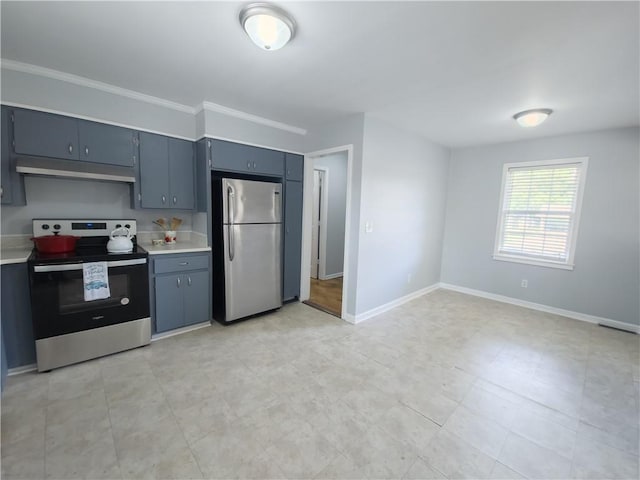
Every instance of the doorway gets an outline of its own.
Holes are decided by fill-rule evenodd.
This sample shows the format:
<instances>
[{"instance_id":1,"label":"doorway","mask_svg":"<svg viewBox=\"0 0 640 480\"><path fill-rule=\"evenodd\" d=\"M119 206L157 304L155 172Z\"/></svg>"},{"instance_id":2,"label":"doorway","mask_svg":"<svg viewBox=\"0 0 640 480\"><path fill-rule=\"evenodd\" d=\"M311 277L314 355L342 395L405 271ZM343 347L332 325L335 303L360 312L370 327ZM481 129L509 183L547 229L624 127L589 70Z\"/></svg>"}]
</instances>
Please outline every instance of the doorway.
<instances>
[{"instance_id":1,"label":"doorway","mask_svg":"<svg viewBox=\"0 0 640 480\"><path fill-rule=\"evenodd\" d=\"M346 211L347 207L347 186L348 158L346 150L313 157L313 194L311 222L311 236L309 272L309 296L305 303L341 318L343 310L343 304Z\"/></svg>"}]
</instances>

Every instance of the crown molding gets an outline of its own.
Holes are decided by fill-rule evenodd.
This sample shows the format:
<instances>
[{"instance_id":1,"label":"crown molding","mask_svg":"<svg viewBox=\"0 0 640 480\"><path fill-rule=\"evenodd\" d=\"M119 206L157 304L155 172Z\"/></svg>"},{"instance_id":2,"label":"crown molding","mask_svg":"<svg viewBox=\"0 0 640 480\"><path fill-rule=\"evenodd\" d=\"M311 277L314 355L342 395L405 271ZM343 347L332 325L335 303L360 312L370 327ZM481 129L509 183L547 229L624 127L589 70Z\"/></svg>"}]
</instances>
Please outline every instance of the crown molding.
<instances>
[{"instance_id":1,"label":"crown molding","mask_svg":"<svg viewBox=\"0 0 640 480\"><path fill-rule=\"evenodd\" d=\"M195 112L207 111L219 113L255 123L286 131L300 135L306 135L308 130L301 128L255 115L242 111L223 106L212 102L204 101Z\"/></svg>"},{"instance_id":2,"label":"crown molding","mask_svg":"<svg viewBox=\"0 0 640 480\"><path fill-rule=\"evenodd\" d=\"M0 59L0 68L35 75L101 91L108 93L159 106L191 115L196 115L203 110L219 113L254 123L300 135L306 135L307 130L302 128L290 125L207 101L202 102L199 106L193 107L160 98L98 81L48 68L16 61L7 59Z\"/></svg>"},{"instance_id":3,"label":"crown molding","mask_svg":"<svg viewBox=\"0 0 640 480\"><path fill-rule=\"evenodd\" d=\"M57 80L77 85L136 100L193 115L197 111L192 107L135 91L126 89L102 82L71 74L43 67L5 59L0 59L0 64L3 69L11 70Z\"/></svg>"}]
</instances>

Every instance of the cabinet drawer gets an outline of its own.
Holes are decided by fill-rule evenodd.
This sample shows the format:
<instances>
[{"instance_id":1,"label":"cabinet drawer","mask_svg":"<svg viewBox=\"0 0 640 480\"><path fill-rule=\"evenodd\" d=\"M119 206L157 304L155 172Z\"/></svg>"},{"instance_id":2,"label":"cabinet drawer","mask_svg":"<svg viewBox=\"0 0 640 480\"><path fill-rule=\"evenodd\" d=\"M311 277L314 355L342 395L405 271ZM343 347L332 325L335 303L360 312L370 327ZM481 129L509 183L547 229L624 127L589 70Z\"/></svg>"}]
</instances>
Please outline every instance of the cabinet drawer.
<instances>
[{"instance_id":1,"label":"cabinet drawer","mask_svg":"<svg viewBox=\"0 0 640 480\"><path fill-rule=\"evenodd\" d=\"M178 256L166 258L157 258L154 262L154 273L158 274L172 272L177 272L204 269L208 269L209 265L208 255L185 255L183 256Z\"/></svg>"}]
</instances>

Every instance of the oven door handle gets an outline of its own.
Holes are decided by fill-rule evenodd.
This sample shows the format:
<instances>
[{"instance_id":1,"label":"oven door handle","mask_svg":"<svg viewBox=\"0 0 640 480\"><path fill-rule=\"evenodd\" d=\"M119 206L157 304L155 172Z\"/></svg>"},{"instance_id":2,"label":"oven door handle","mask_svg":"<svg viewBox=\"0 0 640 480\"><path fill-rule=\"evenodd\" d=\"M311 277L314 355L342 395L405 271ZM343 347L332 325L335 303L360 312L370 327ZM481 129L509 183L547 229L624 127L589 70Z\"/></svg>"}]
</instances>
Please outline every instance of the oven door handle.
<instances>
[{"instance_id":1,"label":"oven door handle","mask_svg":"<svg viewBox=\"0 0 640 480\"><path fill-rule=\"evenodd\" d=\"M75 263L73 264L38 265L33 267L35 273L55 272L66 271L83 270L83 263ZM147 258L140 258L138 259L124 260L108 261L106 265L110 268L147 264Z\"/></svg>"}]
</instances>

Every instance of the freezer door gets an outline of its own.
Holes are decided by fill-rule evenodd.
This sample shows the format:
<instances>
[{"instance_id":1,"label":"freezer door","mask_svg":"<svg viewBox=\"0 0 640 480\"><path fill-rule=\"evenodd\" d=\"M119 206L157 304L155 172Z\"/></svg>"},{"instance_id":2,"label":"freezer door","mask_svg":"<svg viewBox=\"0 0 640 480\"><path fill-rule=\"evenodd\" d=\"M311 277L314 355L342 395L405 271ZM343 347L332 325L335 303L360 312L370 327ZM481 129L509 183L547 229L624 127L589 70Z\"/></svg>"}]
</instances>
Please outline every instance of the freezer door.
<instances>
[{"instance_id":1,"label":"freezer door","mask_svg":"<svg viewBox=\"0 0 640 480\"><path fill-rule=\"evenodd\" d=\"M222 183L223 224L270 223L281 223L281 196L282 185L278 183L263 182L223 178Z\"/></svg>"},{"instance_id":2,"label":"freezer door","mask_svg":"<svg viewBox=\"0 0 640 480\"><path fill-rule=\"evenodd\" d=\"M225 318L227 322L280 307L282 303L281 262L281 224L247 224L245 225L224 225L225 287Z\"/></svg>"}]
</instances>

